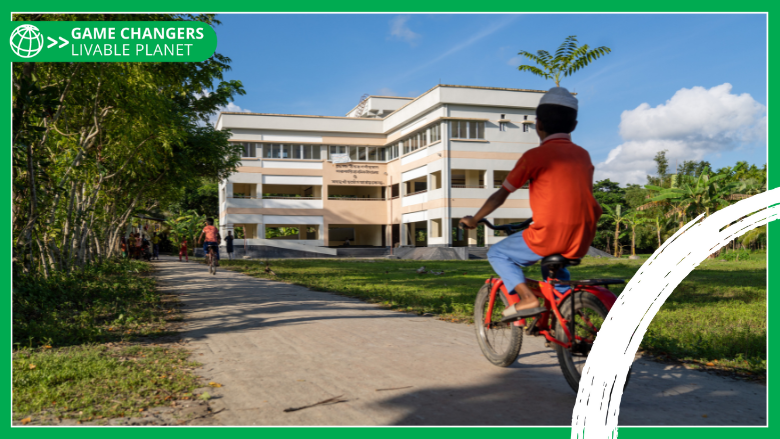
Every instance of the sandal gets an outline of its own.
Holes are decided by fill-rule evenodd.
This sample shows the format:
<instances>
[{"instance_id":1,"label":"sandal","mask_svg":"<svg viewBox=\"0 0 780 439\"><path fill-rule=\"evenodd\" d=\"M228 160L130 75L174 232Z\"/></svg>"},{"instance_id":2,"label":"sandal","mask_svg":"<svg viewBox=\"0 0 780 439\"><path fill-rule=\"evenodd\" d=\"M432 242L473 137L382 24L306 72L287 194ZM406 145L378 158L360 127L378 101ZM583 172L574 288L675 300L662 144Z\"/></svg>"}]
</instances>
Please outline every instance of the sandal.
<instances>
[{"instance_id":1,"label":"sandal","mask_svg":"<svg viewBox=\"0 0 780 439\"><path fill-rule=\"evenodd\" d=\"M513 309L514 307L505 309L502 313L503 317L500 322L506 322L523 318L531 317L542 313L546 311L546 308L540 307L525 309L517 311Z\"/></svg>"}]
</instances>

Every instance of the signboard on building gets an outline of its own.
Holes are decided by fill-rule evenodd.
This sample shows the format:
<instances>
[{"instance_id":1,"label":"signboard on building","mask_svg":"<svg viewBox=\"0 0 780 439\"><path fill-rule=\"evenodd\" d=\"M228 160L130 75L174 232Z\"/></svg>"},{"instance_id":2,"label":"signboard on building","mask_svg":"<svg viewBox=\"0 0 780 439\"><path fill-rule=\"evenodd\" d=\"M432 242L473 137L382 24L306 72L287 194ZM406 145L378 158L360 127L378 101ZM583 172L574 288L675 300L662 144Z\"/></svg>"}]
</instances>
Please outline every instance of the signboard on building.
<instances>
[{"instance_id":1,"label":"signboard on building","mask_svg":"<svg viewBox=\"0 0 780 439\"><path fill-rule=\"evenodd\" d=\"M344 153L338 153L334 154L330 154L332 163L336 164L337 163L348 163L352 162L348 154Z\"/></svg>"}]
</instances>

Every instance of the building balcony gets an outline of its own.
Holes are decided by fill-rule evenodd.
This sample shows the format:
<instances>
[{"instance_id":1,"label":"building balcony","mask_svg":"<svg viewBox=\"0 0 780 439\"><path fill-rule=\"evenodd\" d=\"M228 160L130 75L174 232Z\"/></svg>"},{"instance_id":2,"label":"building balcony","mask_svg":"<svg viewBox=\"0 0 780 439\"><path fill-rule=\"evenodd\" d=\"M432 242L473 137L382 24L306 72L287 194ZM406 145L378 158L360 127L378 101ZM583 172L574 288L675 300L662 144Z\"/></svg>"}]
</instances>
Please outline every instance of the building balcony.
<instances>
[{"instance_id":1,"label":"building balcony","mask_svg":"<svg viewBox=\"0 0 780 439\"><path fill-rule=\"evenodd\" d=\"M386 199L384 198L371 198L367 197L363 198L354 197L332 196L331 196L327 198L330 201L382 201L386 201Z\"/></svg>"}]
</instances>

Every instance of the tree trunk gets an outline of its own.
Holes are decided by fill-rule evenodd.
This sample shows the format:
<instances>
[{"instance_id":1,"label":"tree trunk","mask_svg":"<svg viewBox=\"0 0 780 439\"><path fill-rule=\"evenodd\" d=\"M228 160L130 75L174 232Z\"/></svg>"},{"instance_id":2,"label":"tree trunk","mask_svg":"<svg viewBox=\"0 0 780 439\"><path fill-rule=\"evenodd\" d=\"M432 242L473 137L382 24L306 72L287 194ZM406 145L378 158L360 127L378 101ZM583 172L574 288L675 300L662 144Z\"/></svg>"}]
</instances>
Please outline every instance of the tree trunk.
<instances>
[{"instance_id":1,"label":"tree trunk","mask_svg":"<svg viewBox=\"0 0 780 439\"><path fill-rule=\"evenodd\" d=\"M619 233L619 222L616 222L616 227L614 239L615 239L614 244L614 257L618 258L618 253Z\"/></svg>"}]
</instances>

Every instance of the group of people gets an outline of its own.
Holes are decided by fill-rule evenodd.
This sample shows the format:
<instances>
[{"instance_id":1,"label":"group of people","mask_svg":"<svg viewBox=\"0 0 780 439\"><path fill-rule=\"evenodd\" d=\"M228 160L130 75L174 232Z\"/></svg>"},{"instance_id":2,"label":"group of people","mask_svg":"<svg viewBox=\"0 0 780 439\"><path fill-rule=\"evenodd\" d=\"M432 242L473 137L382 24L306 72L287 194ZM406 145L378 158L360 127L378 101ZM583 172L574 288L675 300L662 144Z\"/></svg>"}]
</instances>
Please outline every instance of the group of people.
<instances>
[{"instance_id":1,"label":"group of people","mask_svg":"<svg viewBox=\"0 0 780 439\"><path fill-rule=\"evenodd\" d=\"M204 254L208 254L209 245L214 247L218 265L220 257L219 252L219 244L222 239L218 230L214 225L214 221L213 218L208 218L200 235L197 242L203 244ZM234 238L231 231L228 231L228 236L224 238L224 240L229 259L232 259L232 255L234 250L233 243ZM183 239L180 245L179 252L179 260L182 261L182 257L188 263L188 257L187 240Z\"/></svg>"},{"instance_id":2,"label":"group of people","mask_svg":"<svg viewBox=\"0 0 780 439\"><path fill-rule=\"evenodd\" d=\"M154 232L150 240L147 236L140 233L131 233L126 237L121 237L121 249L123 258L144 259L150 261L153 259L159 260L159 250L161 239L157 232ZM218 230L214 225L214 220L208 217L201 234L197 241L203 244L204 253L208 253L208 246L214 246L217 257L217 261L219 261L219 244L222 240ZM231 231L228 231L228 236L224 238L224 241L229 258L232 259L234 249L233 244L234 237ZM186 238L181 241L179 248L179 260L188 262L188 253L187 240Z\"/></svg>"},{"instance_id":3,"label":"group of people","mask_svg":"<svg viewBox=\"0 0 780 439\"><path fill-rule=\"evenodd\" d=\"M160 238L156 232L155 232L149 241L146 236L139 233L130 233L128 237L123 237L121 240L121 245L122 257L126 259L129 258L150 260L155 259L159 260L159 250Z\"/></svg>"}]
</instances>

